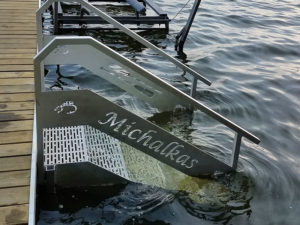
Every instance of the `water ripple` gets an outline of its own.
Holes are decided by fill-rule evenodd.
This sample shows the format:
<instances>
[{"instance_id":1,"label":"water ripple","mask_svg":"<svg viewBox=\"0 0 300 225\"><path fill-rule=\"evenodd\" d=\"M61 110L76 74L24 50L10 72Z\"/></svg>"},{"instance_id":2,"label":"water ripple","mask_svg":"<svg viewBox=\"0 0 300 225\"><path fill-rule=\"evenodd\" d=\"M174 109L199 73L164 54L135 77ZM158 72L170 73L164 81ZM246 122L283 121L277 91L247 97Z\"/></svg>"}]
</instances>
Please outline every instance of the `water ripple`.
<instances>
[{"instance_id":1,"label":"water ripple","mask_svg":"<svg viewBox=\"0 0 300 225\"><path fill-rule=\"evenodd\" d=\"M179 176L171 175L178 179L173 186L182 191L171 191L145 185L128 185L114 195L103 199L98 198L95 204L66 213L56 210L42 209L40 224L79 224L149 224L161 225L204 224L298 224L300 210L300 168L299 164L300 158L299 148L300 144L300 75L300 38L300 5L297 1L287 0L280 1L274 0L251 0L247 1L203 1L185 44L186 58L178 57L182 62L200 72L214 82L210 88L199 82L196 99L254 133L261 139L261 145L257 146L244 139L237 173L214 178L208 181L199 179L187 178L180 182ZM156 109L133 98L111 84L97 78L80 67L76 66L72 68L62 67L62 72L66 77L58 79L54 67L50 68L50 73L46 80L48 87L69 89L88 88L100 94L146 118L155 119L162 126L168 127L177 136L197 145L227 163L230 159L234 134L230 131L202 113L197 111L191 118L183 113L170 112L160 115ZM140 45L123 35L109 32L100 34L89 30L88 34L100 40L181 90L188 93L191 86L191 77L160 58L150 50ZM174 42L176 34L185 24L190 8L186 7L170 25L170 33L166 35L152 32L141 32L143 36L157 45L171 55L177 55L174 51ZM164 0L157 2L172 18L185 3L178 0L172 1Z\"/></svg>"}]
</instances>

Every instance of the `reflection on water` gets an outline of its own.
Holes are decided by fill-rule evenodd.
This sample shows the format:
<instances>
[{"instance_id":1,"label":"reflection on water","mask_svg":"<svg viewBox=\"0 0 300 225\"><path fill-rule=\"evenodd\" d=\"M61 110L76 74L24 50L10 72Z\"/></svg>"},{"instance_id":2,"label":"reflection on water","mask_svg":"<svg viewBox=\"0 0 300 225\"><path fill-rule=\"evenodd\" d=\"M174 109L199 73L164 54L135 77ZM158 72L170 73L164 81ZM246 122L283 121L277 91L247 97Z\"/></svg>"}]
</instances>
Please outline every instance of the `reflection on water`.
<instances>
[{"instance_id":1,"label":"reflection on water","mask_svg":"<svg viewBox=\"0 0 300 225\"><path fill-rule=\"evenodd\" d=\"M260 147L244 139L237 173L217 176L209 179L198 179L185 176L162 165L159 166L164 173L165 180L156 186L131 183L125 186L96 190L60 190L51 208L48 204L41 204L38 224L153 224L158 225L179 224L299 224L300 202L300 152L300 101L300 50L300 4L293 0L277 1L273 0L227 1L203 1L185 45L186 58L178 57L182 61L204 75L213 82L211 88L199 83L196 98L203 103L257 135L262 141ZM180 111L158 113L156 109L133 97L77 65L61 67L61 76L56 75L56 66L50 66L46 81L50 89L90 89L137 114L156 123L182 138L213 154L221 160L229 161L233 134L229 131L198 111L192 116ZM88 31L88 34L100 40L186 93L191 86L190 77L152 52L123 35L109 32L96 32ZM185 23L189 11L187 7L170 25L170 34L145 32L141 34L171 55L175 55L174 48L175 35ZM164 0L156 2L172 16L185 4L178 0L172 1ZM150 179L145 183L156 182Z\"/></svg>"}]
</instances>

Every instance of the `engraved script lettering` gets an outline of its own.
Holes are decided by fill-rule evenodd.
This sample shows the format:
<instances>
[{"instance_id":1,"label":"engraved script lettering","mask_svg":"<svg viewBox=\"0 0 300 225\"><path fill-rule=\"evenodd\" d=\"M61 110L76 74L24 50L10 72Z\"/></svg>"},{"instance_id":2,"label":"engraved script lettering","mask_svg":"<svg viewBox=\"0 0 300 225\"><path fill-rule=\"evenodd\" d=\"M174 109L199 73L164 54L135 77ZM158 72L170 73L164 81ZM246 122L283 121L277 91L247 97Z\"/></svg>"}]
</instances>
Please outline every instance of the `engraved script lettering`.
<instances>
[{"instance_id":1,"label":"engraved script lettering","mask_svg":"<svg viewBox=\"0 0 300 225\"><path fill-rule=\"evenodd\" d=\"M114 112L110 112L106 114L106 120L98 120L98 123L102 126L109 126L113 131L118 133L123 136L126 136L128 139L133 140L137 143L145 147L149 150L154 152L186 168L190 169L194 167L199 161L184 153L185 146L177 142L173 142L165 143L164 141L156 139L153 135L159 133L154 130L148 130L144 131L139 127L140 129L137 128L136 122L128 122L128 119L118 119L118 114Z\"/></svg>"}]
</instances>

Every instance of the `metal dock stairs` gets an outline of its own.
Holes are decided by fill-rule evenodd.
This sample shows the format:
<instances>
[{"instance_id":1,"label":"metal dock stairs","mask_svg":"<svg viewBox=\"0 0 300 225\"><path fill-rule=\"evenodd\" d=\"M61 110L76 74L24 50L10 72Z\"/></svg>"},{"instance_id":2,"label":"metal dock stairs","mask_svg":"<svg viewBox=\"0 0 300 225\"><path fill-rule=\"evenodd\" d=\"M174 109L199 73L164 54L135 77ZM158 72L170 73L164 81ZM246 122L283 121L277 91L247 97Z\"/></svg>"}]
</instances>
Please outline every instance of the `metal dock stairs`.
<instances>
[{"instance_id":1,"label":"metal dock stairs","mask_svg":"<svg viewBox=\"0 0 300 225\"><path fill-rule=\"evenodd\" d=\"M107 185L134 181L127 168L128 163L135 163L135 161L127 162L123 152L130 150L130 154L136 154L140 151L190 176L200 177L210 175L218 171L225 172L236 170L242 137L259 144L259 139L250 133L214 111L197 101L194 97L198 80L210 85L210 81L152 44L88 2L83 0L47 0L37 12L38 40L38 52L34 60L36 100L37 148L37 171L38 184L49 184L55 186L70 187ZM69 64L78 64L100 77L156 108L160 111L172 110L179 105L188 109L199 110L231 129L235 134L232 156L230 164L225 163L195 146L175 136L152 122L148 121L112 102L100 95L89 90L61 90L51 91L44 88L45 65L67 65ZM76 2L86 9L89 13L99 17L154 51L173 63L179 68L193 76L193 82L190 95L184 93L135 63L126 58L102 43L90 37L49 35L43 34L43 25L42 18L44 11L58 2Z\"/></svg>"}]
</instances>

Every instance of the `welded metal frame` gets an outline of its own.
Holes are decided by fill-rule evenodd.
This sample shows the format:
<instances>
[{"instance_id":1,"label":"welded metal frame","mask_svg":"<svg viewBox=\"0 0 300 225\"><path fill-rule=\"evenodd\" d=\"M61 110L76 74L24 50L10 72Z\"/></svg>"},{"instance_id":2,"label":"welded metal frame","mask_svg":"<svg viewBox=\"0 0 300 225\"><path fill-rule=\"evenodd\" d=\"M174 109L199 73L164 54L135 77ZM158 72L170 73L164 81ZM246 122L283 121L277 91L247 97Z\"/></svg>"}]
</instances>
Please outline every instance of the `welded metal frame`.
<instances>
[{"instance_id":1,"label":"welded metal frame","mask_svg":"<svg viewBox=\"0 0 300 225\"><path fill-rule=\"evenodd\" d=\"M175 88L149 72L117 53L101 43L89 37L56 37L53 42L52 40L35 59L43 58L51 52L50 45L53 51L53 45L88 45L92 46L100 51L103 51L111 57L126 67L136 71L140 74L153 82L153 84L157 85L168 91L178 99L180 99L180 104L191 107L196 110L196 108L200 110L231 129L235 132L234 147L230 165L232 169L236 169L242 137L245 137L257 144L260 142L258 138L219 114L205 106L193 98L196 88L197 76L194 76L194 83L191 90L191 97ZM129 35L146 45L157 51L157 47L148 44L148 42L116 21L101 11L88 4L82 0L77 0L77 2L85 5L90 10L94 11ZM35 63L36 91L39 93L43 93L44 82L43 79L43 60L39 59L41 61ZM50 6L49 5L59 1L60 0L48 0L37 12L37 20L40 49L43 45L41 24L41 13ZM158 48L158 52L170 59L174 59L159 49ZM181 66L185 69L185 66ZM38 94L37 95L38 100Z\"/></svg>"},{"instance_id":2,"label":"welded metal frame","mask_svg":"<svg viewBox=\"0 0 300 225\"><path fill-rule=\"evenodd\" d=\"M43 71L43 66L47 62L46 58L53 52L60 52L59 47L68 45L79 46L86 45L103 52L110 58L123 63L152 80L158 86L163 87L178 98L189 99L187 95L148 72L116 52L108 48L101 43L90 37L55 37L34 59L35 81L37 108L37 124L38 136L37 134L38 152L39 172L43 174L44 169L42 152L43 146L42 132L44 128L53 127L59 127L83 125L89 125L147 154L191 176L200 176L212 174L216 171L220 171L227 172L232 170L230 166L205 153L196 147L176 137L152 123L139 117L132 113L96 94L90 91L85 90L71 91L56 91L48 92L44 90ZM105 122L108 116L113 114L117 115L121 118L126 118L131 125L136 124L134 131L127 136L123 133L118 133L117 129L111 128L115 123L111 123ZM144 138L151 133L151 139L156 140L154 143L163 142L164 146L162 152L150 151L151 143L148 147L147 141L136 141L132 135L135 133L144 134ZM55 109L59 105L67 100L76 103L76 113L57 113ZM174 151L182 147L181 157L191 159L187 165L177 162L172 157L168 158L163 151ZM64 170L71 171L71 167L76 166L56 165L57 169L64 167ZM110 176L114 182L122 179L115 176ZM105 174L101 180L109 180L109 174ZM43 179L44 176L40 174L38 178ZM82 163L80 169L85 168Z\"/></svg>"},{"instance_id":3,"label":"welded metal frame","mask_svg":"<svg viewBox=\"0 0 300 225\"><path fill-rule=\"evenodd\" d=\"M57 93L46 93L44 90L44 58L54 49L53 45L78 44L83 44L87 45L90 44L99 46L99 42L86 37L82 38L78 37L67 38L59 37L61 38L56 38L43 49L42 38L42 32L41 25L42 27L41 12L43 10L38 10L37 13L38 37L39 43L39 54L35 57L34 61L36 93L37 97L37 104L40 109L42 101L41 96L51 95L53 94L59 96L60 99L66 94L69 96L73 96L73 92L76 96L80 97L84 93L96 98L99 98L93 95L88 91L72 91ZM191 90L191 96L185 94L160 79L156 82L165 87L189 105L204 112L215 119L231 129L235 132L234 146L230 166L226 166L227 170L232 170L236 169L241 145L242 137L245 137L257 144L261 141L258 138L232 122L200 103L191 97L195 93L197 80L197 77L194 73L194 83ZM43 119L42 113L37 115L35 109L33 136L32 159L31 169L30 190L29 213L29 219L28 223L34 225L35 223L35 209L36 187L36 174L37 168L38 148L37 144L40 143L39 131L40 127L36 123ZM117 23L117 25L126 31L125 33L129 33L133 36L136 35L129 32ZM122 59L131 64L135 64L126 59ZM134 65L138 70L143 69L138 66ZM44 7L45 10L49 5ZM43 104L47 104L46 100ZM213 167L213 164L208 165ZM58 0L54 1L58 3Z\"/></svg>"},{"instance_id":4,"label":"welded metal frame","mask_svg":"<svg viewBox=\"0 0 300 225\"><path fill-rule=\"evenodd\" d=\"M105 112L97 106L102 104L102 108L116 111L120 115L130 118L142 127L149 130L154 130L158 136L171 143L180 143L179 146L186 146L185 150L192 158L199 159L200 165L192 169L183 168L159 155L150 153L150 155L191 176L197 176L206 175L217 170L226 172L236 168L240 147L242 137L244 136L255 143L259 143L259 139L250 133L194 99L188 95L184 93L127 59L118 53L110 49L101 43L90 37L57 37L49 43L34 59L36 94L38 109L38 133L45 126L62 126L86 124L99 129L97 121L98 116L105 119ZM232 156L231 165L229 166L210 156L200 150L194 146L187 143L162 130L148 121L144 120L101 97L89 91L67 91L45 92L44 88L43 73L43 67L47 56L59 46L65 46L68 45L83 45L90 46L103 52L109 57L134 70L152 80L155 85L162 87L170 92L184 104L192 106L194 109L198 109L230 128L237 133L235 140ZM55 113L53 107L64 100L71 100L75 102L84 109L91 108L92 111L82 111L76 118L68 119L70 117L61 117L58 122L55 119ZM117 135L109 129L111 127L102 127L102 131L148 154L147 148L140 145L131 140L127 139L121 135ZM39 133L38 140L39 146L41 146L41 141ZM91 106L89 102L94 102Z\"/></svg>"},{"instance_id":5,"label":"welded metal frame","mask_svg":"<svg viewBox=\"0 0 300 225\"><path fill-rule=\"evenodd\" d=\"M122 24L134 24L138 25L142 24L153 25L157 24L159 25L163 24L166 26L163 28L153 28L141 27L139 26L135 28L130 29L137 30L146 30L150 29L153 30L157 29L161 30L162 29L168 32L169 30L169 24L170 20L167 15L167 13L162 10L159 6L150 0L142 0L141 2L136 0L122 0L116 1L112 0L98 1L97 2L127 2L131 7L135 9L136 13L136 16L113 16L113 18ZM83 29L81 28L60 28L60 24L107 24L109 23L98 16L81 15L77 16L65 16L61 10L57 10L57 8L53 8L53 17L56 18L54 25L55 34L59 34L61 30L70 30ZM155 16L143 16L146 10L145 6L148 5L150 6L156 14ZM111 30L111 28L101 27L91 29L96 30ZM96 1L87 1L90 3L95 2Z\"/></svg>"}]
</instances>

